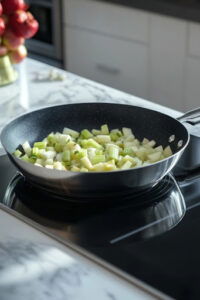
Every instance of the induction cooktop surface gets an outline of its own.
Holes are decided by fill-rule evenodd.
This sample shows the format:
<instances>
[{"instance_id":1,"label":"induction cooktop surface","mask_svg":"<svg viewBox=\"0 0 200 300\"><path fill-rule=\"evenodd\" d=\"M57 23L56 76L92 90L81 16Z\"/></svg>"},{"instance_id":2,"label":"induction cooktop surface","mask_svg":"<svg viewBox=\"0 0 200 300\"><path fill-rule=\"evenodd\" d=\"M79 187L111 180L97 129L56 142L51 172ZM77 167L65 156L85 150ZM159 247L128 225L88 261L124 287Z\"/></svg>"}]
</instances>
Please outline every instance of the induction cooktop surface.
<instances>
[{"instance_id":1,"label":"induction cooktop surface","mask_svg":"<svg viewBox=\"0 0 200 300\"><path fill-rule=\"evenodd\" d=\"M0 201L8 207L44 226L56 235L73 243L80 246L131 275L136 277L168 295L177 299L200 299L200 287L199 283L200 271L200 170L184 178L175 179L171 174L167 176L157 185L146 191L129 194L129 196L110 201L104 199L100 202L81 203L70 198L52 195L37 188L28 183L22 175L18 173L8 160L3 154L0 158Z\"/></svg>"}]
</instances>

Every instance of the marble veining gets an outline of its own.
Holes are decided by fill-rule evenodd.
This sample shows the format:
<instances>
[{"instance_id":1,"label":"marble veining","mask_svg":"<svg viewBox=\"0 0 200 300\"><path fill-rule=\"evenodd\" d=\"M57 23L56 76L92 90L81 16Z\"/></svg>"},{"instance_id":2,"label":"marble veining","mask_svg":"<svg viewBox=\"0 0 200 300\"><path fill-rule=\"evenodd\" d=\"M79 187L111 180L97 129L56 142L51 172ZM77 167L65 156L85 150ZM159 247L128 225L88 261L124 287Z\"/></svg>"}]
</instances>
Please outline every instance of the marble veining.
<instances>
[{"instance_id":1,"label":"marble veining","mask_svg":"<svg viewBox=\"0 0 200 300\"><path fill-rule=\"evenodd\" d=\"M0 88L1 97L0 104L0 131L11 119L31 110L46 106L49 106L58 104L80 102L107 102L137 105L157 110L163 111L168 114L176 116L180 115L180 113L170 109L136 97L87 79L83 78L71 73L62 70L58 70L62 75L63 73L65 78L63 81L37 80L36 74L39 72L47 73L53 68L50 66L31 59L26 59L23 63L19 64L19 79L13 84Z\"/></svg>"}]
</instances>

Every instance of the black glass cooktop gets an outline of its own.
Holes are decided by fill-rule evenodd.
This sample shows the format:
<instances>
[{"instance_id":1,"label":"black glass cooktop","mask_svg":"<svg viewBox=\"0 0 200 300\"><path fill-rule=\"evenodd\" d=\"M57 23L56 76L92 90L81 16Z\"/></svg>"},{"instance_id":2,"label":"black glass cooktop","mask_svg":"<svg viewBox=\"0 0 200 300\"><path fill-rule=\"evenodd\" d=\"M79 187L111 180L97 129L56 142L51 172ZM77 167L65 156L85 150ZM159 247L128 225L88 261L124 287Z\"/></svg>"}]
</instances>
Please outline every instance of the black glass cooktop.
<instances>
[{"instance_id":1,"label":"black glass cooktop","mask_svg":"<svg viewBox=\"0 0 200 300\"><path fill-rule=\"evenodd\" d=\"M200 174L197 172L185 178L176 179L171 175L166 176L161 182L151 189L138 193L133 193L125 197L114 200L106 199L100 203L82 203L69 198L62 198L58 196L53 196L30 185L10 164L5 156L0 156L0 199L2 203L25 216L48 228L51 232L80 246L130 274L140 279L159 290L176 299L200 299L200 287L199 283L200 275Z\"/></svg>"}]
</instances>

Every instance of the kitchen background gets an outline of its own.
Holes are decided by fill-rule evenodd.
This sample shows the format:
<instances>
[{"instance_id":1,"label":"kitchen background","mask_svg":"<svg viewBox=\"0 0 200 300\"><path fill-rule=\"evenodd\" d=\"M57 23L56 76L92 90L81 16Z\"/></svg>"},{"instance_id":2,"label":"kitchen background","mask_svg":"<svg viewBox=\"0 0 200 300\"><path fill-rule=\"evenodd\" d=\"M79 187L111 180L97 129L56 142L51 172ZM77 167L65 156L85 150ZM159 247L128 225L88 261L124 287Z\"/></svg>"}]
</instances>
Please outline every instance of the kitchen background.
<instances>
[{"instance_id":1,"label":"kitchen background","mask_svg":"<svg viewBox=\"0 0 200 300\"><path fill-rule=\"evenodd\" d=\"M80 75L132 94L181 111L186 111L199 106L200 102L200 0L113 0L107 1L85 0L29 0L31 10L40 24L40 29L36 36L27 42L29 56L62 68Z\"/></svg>"}]
</instances>

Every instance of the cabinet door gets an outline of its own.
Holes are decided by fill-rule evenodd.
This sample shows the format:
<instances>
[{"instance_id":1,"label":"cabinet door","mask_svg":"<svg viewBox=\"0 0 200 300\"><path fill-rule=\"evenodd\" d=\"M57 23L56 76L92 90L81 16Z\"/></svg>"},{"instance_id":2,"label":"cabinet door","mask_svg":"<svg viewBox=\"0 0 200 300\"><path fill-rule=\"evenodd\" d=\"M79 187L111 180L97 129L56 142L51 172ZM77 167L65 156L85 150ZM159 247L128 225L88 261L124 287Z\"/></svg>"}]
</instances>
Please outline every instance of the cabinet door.
<instances>
[{"instance_id":1,"label":"cabinet door","mask_svg":"<svg viewBox=\"0 0 200 300\"><path fill-rule=\"evenodd\" d=\"M186 48L186 40L187 24L185 21L177 20L174 18L166 17L152 14L151 18L150 35L150 61L151 75L149 79L150 81L150 99L161 104L175 109L182 110L184 109L183 99L184 95L184 74L185 70Z\"/></svg>"},{"instance_id":2,"label":"cabinet door","mask_svg":"<svg viewBox=\"0 0 200 300\"><path fill-rule=\"evenodd\" d=\"M200 107L200 59L188 57L186 61L187 62L186 67L186 72L185 79L186 77L185 92L185 104L184 111L187 111L193 109L197 107Z\"/></svg>"},{"instance_id":3,"label":"cabinet door","mask_svg":"<svg viewBox=\"0 0 200 300\"><path fill-rule=\"evenodd\" d=\"M117 39L104 36L78 29L65 27L65 42L67 70L118 89L128 92L141 97L147 98L148 94L147 87L147 81L148 65L147 61L148 55L148 49L145 45Z\"/></svg>"}]
</instances>

